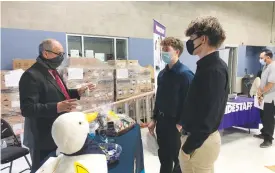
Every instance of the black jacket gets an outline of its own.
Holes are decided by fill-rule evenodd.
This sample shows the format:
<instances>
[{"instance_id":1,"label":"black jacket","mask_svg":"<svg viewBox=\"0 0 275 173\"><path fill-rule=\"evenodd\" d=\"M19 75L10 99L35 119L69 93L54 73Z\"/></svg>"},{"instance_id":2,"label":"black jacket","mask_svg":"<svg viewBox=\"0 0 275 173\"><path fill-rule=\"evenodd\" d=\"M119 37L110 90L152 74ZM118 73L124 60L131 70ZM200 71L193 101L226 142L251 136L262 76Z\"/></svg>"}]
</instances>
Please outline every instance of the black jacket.
<instances>
[{"instance_id":1,"label":"black jacket","mask_svg":"<svg viewBox=\"0 0 275 173\"><path fill-rule=\"evenodd\" d=\"M35 148L42 150L51 150L56 148L56 146L51 135L51 128L53 123L60 114L57 113L57 103L66 99L60 88L57 84L55 80L49 72L47 68L41 64L37 62L32 67L25 71L20 80L19 84L20 104L22 115L28 119L28 124L29 124L33 139L31 139ZM70 90L66 88L71 98L80 98L76 89ZM64 86L66 86L63 81Z\"/></svg>"}]
</instances>

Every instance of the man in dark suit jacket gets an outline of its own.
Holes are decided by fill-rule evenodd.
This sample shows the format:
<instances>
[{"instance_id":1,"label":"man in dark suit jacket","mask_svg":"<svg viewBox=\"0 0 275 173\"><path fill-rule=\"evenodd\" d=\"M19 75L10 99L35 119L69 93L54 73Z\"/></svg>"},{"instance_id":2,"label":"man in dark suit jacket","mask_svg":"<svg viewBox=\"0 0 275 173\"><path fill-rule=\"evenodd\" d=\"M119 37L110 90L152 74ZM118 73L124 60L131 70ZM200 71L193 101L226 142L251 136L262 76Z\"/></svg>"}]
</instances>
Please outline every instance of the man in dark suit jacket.
<instances>
[{"instance_id":1,"label":"man in dark suit jacket","mask_svg":"<svg viewBox=\"0 0 275 173\"><path fill-rule=\"evenodd\" d=\"M78 89L67 89L67 88L57 71L56 68L59 67L64 59L64 51L62 46L57 40L49 39L42 42L39 46L39 56L36 63L25 72L20 79L19 86L21 110L23 116L26 117L25 135L29 138L24 140L29 142L29 146L31 151L31 155L33 164L32 168L32 172L34 172L39 168L40 162L44 160L49 154L57 149L57 147L51 135L51 127L56 118L63 113L73 111L76 107L76 99L77 101L87 88L94 89L95 85L91 84L88 84Z\"/></svg>"}]
</instances>

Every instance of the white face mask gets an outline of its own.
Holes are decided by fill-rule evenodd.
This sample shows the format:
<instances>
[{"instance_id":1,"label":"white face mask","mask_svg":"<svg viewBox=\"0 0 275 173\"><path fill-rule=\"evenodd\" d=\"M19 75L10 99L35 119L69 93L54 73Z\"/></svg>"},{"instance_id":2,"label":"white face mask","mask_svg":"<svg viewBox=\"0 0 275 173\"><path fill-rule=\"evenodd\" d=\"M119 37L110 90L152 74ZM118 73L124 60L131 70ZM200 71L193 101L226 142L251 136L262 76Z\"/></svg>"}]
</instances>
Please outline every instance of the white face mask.
<instances>
[{"instance_id":1,"label":"white face mask","mask_svg":"<svg viewBox=\"0 0 275 173\"><path fill-rule=\"evenodd\" d=\"M259 61L263 66L267 64L266 63L264 59L260 59Z\"/></svg>"}]
</instances>

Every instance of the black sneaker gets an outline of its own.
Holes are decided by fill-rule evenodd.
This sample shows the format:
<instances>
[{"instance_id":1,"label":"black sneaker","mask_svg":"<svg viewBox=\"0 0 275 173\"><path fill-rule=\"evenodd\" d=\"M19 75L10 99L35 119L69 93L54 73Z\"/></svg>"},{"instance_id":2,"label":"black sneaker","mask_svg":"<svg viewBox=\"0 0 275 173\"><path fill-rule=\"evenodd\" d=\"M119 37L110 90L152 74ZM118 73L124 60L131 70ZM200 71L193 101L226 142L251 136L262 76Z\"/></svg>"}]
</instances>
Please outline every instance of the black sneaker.
<instances>
[{"instance_id":1,"label":"black sneaker","mask_svg":"<svg viewBox=\"0 0 275 173\"><path fill-rule=\"evenodd\" d=\"M260 143L260 147L263 148L267 148L272 146L272 142L270 141L264 141L261 145Z\"/></svg>"},{"instance_id":2,"label":"black sneaker","mask_svg":"<svg viewBox=\"0 0 275 173\"><path fill-rule=\"evenodd\" d=\"M253 137L261 139L264 139L264 136L261 134L257 134L259 135L253 135Z\"/></svg>"}]
</instances>

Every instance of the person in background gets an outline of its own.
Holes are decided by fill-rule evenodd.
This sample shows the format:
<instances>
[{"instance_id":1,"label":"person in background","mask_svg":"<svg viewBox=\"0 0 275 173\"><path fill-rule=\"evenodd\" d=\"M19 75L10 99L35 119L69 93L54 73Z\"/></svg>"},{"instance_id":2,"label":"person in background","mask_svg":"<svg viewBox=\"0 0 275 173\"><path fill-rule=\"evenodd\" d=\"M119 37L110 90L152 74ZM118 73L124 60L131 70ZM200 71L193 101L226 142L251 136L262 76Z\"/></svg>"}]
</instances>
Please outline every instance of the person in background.
<instances>
[{"instance_id":1,"label":"person in background","mask_svg":"<svg viewBox=\"0 0 275 173\"><path fill-rule=\"evenodd\" d=\"M257 95L258 95L260 101L263 97L264 105L264 109L262 112L261 119L263 126L261 130L261 134L257 135L254 135L254 137L262 139L264 139L264 142L259 146L262 148L266 148L272 146L272 142L274 138L273 139L275 118L274 120L275 113L275 62L272 58L273 58L273 54L271 50L265 49L260 55L260 60L259 58L260 63L264 66L262 72L261 78L261 82Z\"/></svg>"},{"instance_id":2,"label":"person in background","mask_svg":"<svg viewBox=\"0 0 275 173\"><path fill-rule=\"evenodd\" d=\"M225 111L229 92L229 82L228 69L226 63L219 57L219 53L217 50L222 44L226 38L224 30L218 20L214 17L208 16L210 17L201 17L194 20L190 23L186 31L186 36L191 38L186 42L187 49L190 55L196 55L200 58L197 62L197 69L184 105L182 116L182 147L179 156L182 172L187 173L214 173L214 164L218 157L220 151L221 139L218 129L219 126Z\"/></svg>"},{"instance_id":3,"label":"person in background","mask_svg":"<svg viewBox=\"0 0 275 173\"><path fill-rule=\"evenodd\" d=\"M257 75L252 84L252 86L250 90L250 96L252 97L256 96L257 93L260 86L261 78L262 71L260 70L257 74Z\"/></svg>"},{"instance_id":4,"label":"person in background","mask_svg":"<svg viewBox=\"0 0 275 173\"><path fill-rule=\"evenodd\" d=\"M254 80L252 84L252 86L250 90L250 96L254 98L255 97L257 96L257 93L259 89L261 81L261 77L262 71L260 70L257 74L257 76ZM263 118L263 110L260 110L260 117L262 121ZM256 137L259 135L254 135L254 137Z\"/></svg>"},{"instance_id":5,"label":"person in background","mask_svg":"<svg viewBox=\"0 0 275 173\"><path fill-rule=\"evenodd\" d=\"M67 89L67 88L56 69L60 66L64 58L64 51L62 45L57 41L53 39L49 39L42 42L39 46L39 56L36 63L31 67L25 71L21 78L19 83L20 105L22 114L25 118L26 123L24 133L24 142L30 149L32 161L32 172L35 172L39 168L40 164L50 153L55 151L57 147L51 135L51 127L56 118L63 113L73 111L76 107L76 99L80 99L80 97L89 87L92 91L96 85L88 84L78 89Z\"/></svg>"},{"instance_id":6,"label":"person in background","mask_svg":"<svg viewBox=\"0 0 275 173\"><path fill-rule=\"evenodd\" d=\"M163 61L167 64L165 68L159 73L157 82L158 83L155 106L153 116L151 121L148 126L149 132L154 136L154 130L156 126L157 141L159 146L158 154L161 165L160 169L160 173L164 173L181 172L178 159L178 155L180 147L180 134L176 128L176 124L180 122L180 117L183 111L182 109L185 98L186 98L189 87L193 78L193 74L188 67L183 64L178 60L183 51L183 43L178 39L171 37L169 37L164 39L161 43L162 49L162 57Z\"/></svg>"}]
</instances>

